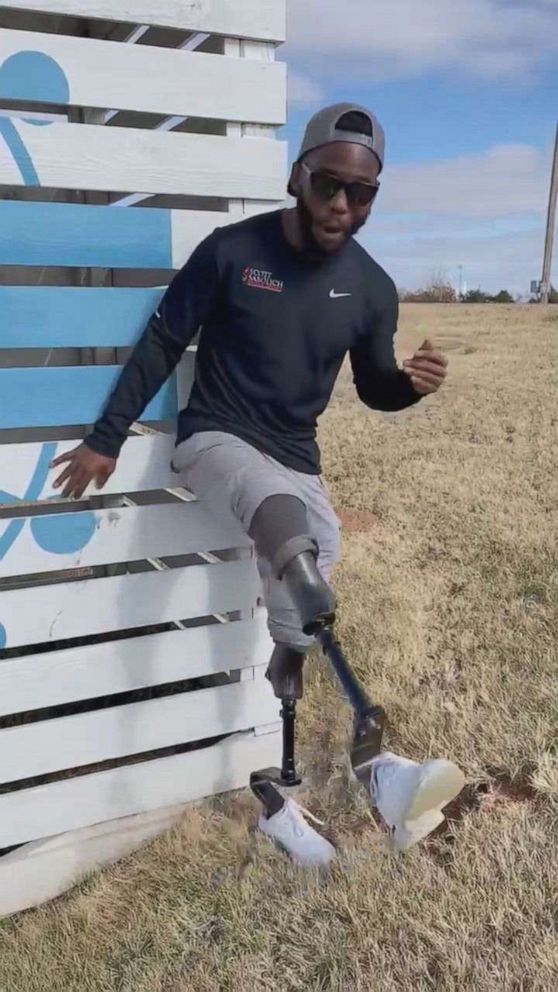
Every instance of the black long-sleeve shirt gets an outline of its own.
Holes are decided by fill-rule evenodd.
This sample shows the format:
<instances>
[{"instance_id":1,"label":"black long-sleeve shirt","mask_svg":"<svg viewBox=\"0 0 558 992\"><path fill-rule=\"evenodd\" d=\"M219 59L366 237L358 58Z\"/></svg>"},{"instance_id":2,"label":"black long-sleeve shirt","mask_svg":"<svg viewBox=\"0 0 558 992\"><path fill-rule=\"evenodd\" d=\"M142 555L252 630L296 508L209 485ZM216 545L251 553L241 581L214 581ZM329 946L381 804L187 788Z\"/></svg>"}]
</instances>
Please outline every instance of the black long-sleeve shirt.
<instances>
[{"instance_id":1,"label":"black long-sleeve shirt","mask_svg":"<svg viewBox=\"0 0 558 992\"><path fill-rule=\"evenodd\" d=\"M194 384L187 406L178 415L177 444L197 431L218 430L234 434L295 470L313 474L321 472L316 435L317 419L326 407L345 356L349 353L358 397L370 408L392 412L410 406L421 398L394 359L394 340L398 317L398 295L391 279L354 239L337 252L318 264L290 246L283 232L280 210L217 229L197 247L184 267L175 276L126 365L100 419L85 442L98 453L117 456L132 422L139 418L201 328L196 359Z\"/></svg>"}]
</instances>

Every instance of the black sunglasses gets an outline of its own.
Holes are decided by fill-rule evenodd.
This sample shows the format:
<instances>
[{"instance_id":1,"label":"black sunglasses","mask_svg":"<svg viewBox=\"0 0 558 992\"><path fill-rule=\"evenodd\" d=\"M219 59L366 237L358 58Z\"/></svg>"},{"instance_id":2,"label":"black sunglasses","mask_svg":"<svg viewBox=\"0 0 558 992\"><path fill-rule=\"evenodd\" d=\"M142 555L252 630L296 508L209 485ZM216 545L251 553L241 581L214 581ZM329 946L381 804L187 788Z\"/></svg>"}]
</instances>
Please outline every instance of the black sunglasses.
<instances>
[{"instance_id":1,"label":"black sunglasses","mask_svg":"<svg viewBox=\"0 0 558 992\"><path fill-rule=\"evenodd\" d=\"M332 200L340 190L344 190L349 205L353 207L365 207L372 203L377 194L381 183L371 184L359 181L346 183L337 177L323 170L311 170L305 163L301 163L302 167L308 174L312 191L317 197L323 200Z\"/></svg>"}]
</instances>

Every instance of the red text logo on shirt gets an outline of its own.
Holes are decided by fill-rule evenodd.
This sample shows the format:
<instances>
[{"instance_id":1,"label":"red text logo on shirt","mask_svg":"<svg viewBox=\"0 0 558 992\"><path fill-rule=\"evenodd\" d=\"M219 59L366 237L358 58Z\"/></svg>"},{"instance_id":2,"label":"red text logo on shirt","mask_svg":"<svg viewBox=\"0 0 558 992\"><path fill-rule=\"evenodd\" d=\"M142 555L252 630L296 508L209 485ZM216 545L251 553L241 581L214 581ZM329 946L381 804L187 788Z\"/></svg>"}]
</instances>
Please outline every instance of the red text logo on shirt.
<instances>
[{"instance_id":1,"label":"red text logo on shirt","mask_svg":"<svg viewBox=\"0 0 558 992\"><path fill-rule=\"evenodd\" d=\"M242 277L242 282L250 287L277 292L282 292L284 287L283 281L274 278L271 272L261 270L251 267L247 267L243 270Z\"/></svg>"}]
</instances>

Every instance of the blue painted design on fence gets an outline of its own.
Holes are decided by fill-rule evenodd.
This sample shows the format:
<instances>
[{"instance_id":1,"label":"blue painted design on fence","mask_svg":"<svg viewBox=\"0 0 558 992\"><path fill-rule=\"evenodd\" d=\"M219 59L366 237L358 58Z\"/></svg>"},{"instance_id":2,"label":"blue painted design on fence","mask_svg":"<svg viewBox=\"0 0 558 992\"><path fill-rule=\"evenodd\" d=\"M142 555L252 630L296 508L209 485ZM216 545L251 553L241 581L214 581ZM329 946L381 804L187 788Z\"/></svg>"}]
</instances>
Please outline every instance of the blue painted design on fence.
<instances>
[{"instance_id":1,"label":"blue painted design on fence","mask_svg":"<svg viewBox=\"0 0 558 992\"><path fill-rule=\"evenodd\" d=\"M96 528L96 518L93 512L87 511L76 514L72 513L40 517L34 517L30 524L34 539L43 550L53 554L71 554L83 549L92 538ZM49 442L42 446L34 471L26 491L21 498L0 490L0 504L9 505L38 500L47 480L51 462L55 455L57 442ZM24 529L27 518L12 520L0 538L0 560L4 558ZM7 645L7 632L5 626L0 623L0 650Z\"/></svg>"},{"instance_id":2,"label":"blue painted design on fence","mask_svg":"<svg viewBox=\"0 0 558 992\"><path fill-rule=\"evenodd\" d=\"M11 120L7 118L0 118L0 133L6 142L19 169L24 184L28 186L40 186L39 178L29 154L15 126Z\"/></svg>"},{"instance_id":3,"label":"blue painted design on fence","mask_svg":"<svg viewBox=\"0 0 558 992\"><path fill-rule=\"evenodd\" d=\"M90 541L95 533L96 525L96 519L93 513L89 512L82 513L58 514L50 516L44 516L34 517L31 522L31 531L36 542L43 550L52 554L72 554L84 548Z\"/></svg>"},{"instance_id":4,"label":"blue painted design on fence","mask_svg":"<svg viewBox=\"0 0 558 992\"><path fill-rule=\"evenodd\" d=\"M5 99L66 105L70 103L70 89L68 80L62 68L54 58L42 52L29 50L19 52L7 58L0 68L0 96ZM50 122L30 120L33 124L45 124Z\"/></svg>"},{"instance_id":5,"label":"blue painted design on fence","mask_svg":"<svg viewBox=\"0 0 558 992\"><path fill-rule=\"evenodd\" d=\"M92 288L58 287L0 287L0 348L125 347L135 344L150 316L159 304L164 289Z\"/></svg>"},{"instance_id":6,"label":"blue painted design on fence","mask_svg":"<svg viewBox=\"0 0 558 992\"><path fill-rule=\"evenodd\" d=\"M65 514L32 518L31 525L32 534L41 548L55 554L65 554L80 550L89 543L95 530L96 523L94 514L88 511L78 514ZM26 492L21 498L2 490L0 495L3 505L15 505L22 502L29 502L38 500L47 481L51 462L55 455L58 442L49 442L42 446L36 466ZM26 518L11 521L0 540L0 559L4 558L25 526Z\"/></svg>"},{"instance_id":7,"label":"blue painted design on fence","mask_svg":"<svg viewBox=\"0 0 558 992\"><path fill-rule=\"evenodd\" d=\"M133 207L120 210L105 206L0 201L0 265L28 265L171 269L173 265L171 234L171 212L165 209Z\"/></svg>"},{"instance_id":8,"label":"blue painted design on fence","mask_svg":"<svg viewBox=\"0 0 558 992\"><path fill-rule=\"evenodd\" d=\"M10 494L3 493L4 498L3 503L7 502L6 496L14 504L23 501L33 501L38 499L47 479L50 464L56 450L56 443L46 443L42 447L37 463L27 489L23 497L10 496ZM17 519L10 522L0 539L0 560L4 558L25 526L25 519Z\"/></svg>"},{"instance_id":9,"label":"blue painted design on fence","mask_svg":"<svg viewBox=\"0 0 558 992\"><path fill-rule=\"evenodd\" d=\"M40 52L27 51L17 53L7 59L0 67L0 98L65 104L69 103L69 83L61 67L52 57ZM0 123L0 134L4 139L10 150L25 185L35 187L41 185L39 177L29 152L13 122L8 118L1 118ZM51 122L28 118L27 123L40 126Z\"/></svg>"},{"instance_id":10,"label":"blue painted design on fence","mask_svg":"<svg viewBox=\"0 0 558 992\"><path fill-rule=\"evenodd\" d=\"M92 366L88 367L63 367L0 369L0 428L7 429L39 427L55 427L94 423L100 415L108 396L114 388L121 372L120 366ZM172 376L165 384L146 409L140 419L144 421L173 420L177 412L176 378Z\"/></svg>"}]
</instances>

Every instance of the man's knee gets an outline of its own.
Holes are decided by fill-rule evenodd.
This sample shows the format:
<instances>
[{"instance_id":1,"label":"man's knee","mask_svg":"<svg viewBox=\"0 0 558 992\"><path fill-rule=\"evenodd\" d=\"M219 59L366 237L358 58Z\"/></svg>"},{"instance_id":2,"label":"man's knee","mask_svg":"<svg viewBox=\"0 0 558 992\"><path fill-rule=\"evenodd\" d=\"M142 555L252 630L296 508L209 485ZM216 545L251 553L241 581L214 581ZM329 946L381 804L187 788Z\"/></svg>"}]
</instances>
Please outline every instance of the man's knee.
<instances>
[{"instance_id":1,"label":"man's knee","mask_svg":"<svg viewBox=\"0 0 558 992\"><path fill-rule=\"evenodd\" d=\"M251 522L248 532L255 544L257 555L270 562L274 575L279 579L287 563L298 554L308 551L318 555L318 544L309 532L306 505L302 500L292 494L278 494L267 497L259 506Z\"/></svg>"},{"instance_id":2,"label":"man's knee","mask_svg":"<svg viewBox=\"0 0 558 992\"><path fill-rule=\"evenodd\" d=\"M249 532L256 545L256 551L271 563L274 577L284 582L298 614L302 629L306 636L314 635L325 626L333 623L335 612L335 599L318 566L319 544L309 531L306 507L303 501L292 495L277 495L268 498L261 504L253 518Z\"/></svg>"}]
</instances>

